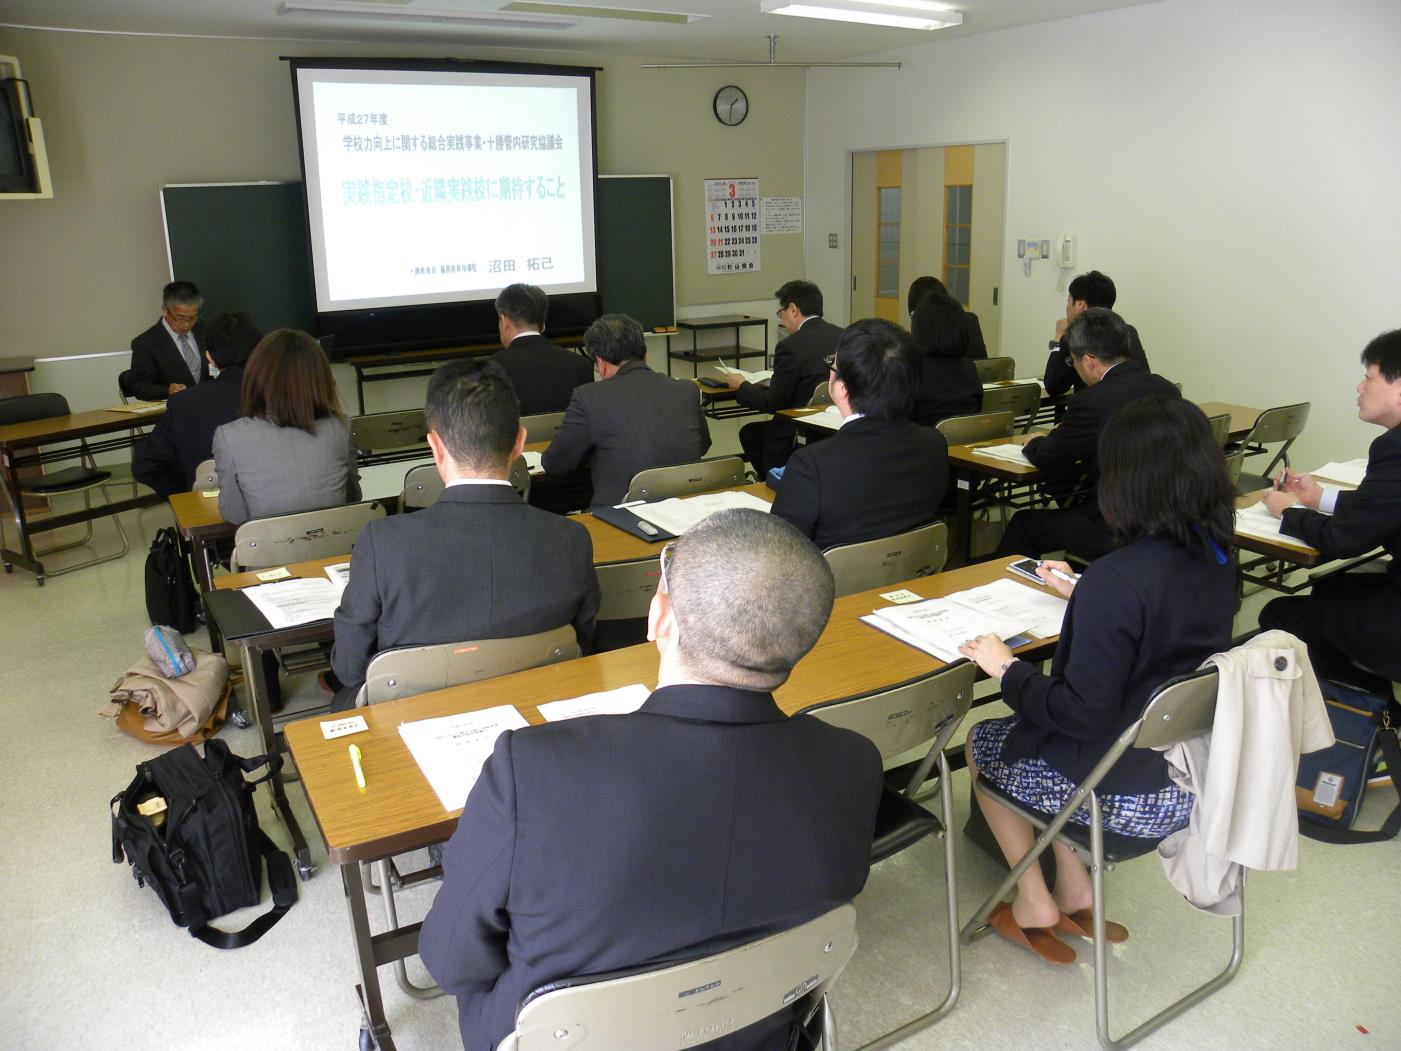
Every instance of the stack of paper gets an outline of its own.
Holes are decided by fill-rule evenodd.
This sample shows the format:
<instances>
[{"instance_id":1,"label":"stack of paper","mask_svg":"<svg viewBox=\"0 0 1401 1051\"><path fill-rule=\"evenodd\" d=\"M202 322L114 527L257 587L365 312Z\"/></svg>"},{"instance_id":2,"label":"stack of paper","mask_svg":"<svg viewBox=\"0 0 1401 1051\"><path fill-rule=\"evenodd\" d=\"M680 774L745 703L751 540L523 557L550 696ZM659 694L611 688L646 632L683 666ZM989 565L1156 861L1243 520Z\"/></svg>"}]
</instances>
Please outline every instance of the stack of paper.
<instances>
[{"instance_id":1,"label":"stack of paper","mask_svg":"<svg viewBox=\"0 0 1401 1051\"><path fill-rule=\"evenodd\" d=\"M339 604L343 586L339 586L330 579L320 578L294 578L271 583L266 583L242 589L242 594L247 597L262 614L272 628L280 629L331 618Z\"/></svg>"},{"instance_id":2,"label":"stack of paper","mask_svg":"<svg viewBox=\"0 0 1401 1051\"><path fill-rule=\"evenodd\" d=\"M993 634L1004 640L1029 632L1044 637L1059 633L1067 602L1059 597L1009 580L1001 580L988 585L936 599L878 610L861 619L872 626L949 663L962 658L957 648L968 640L984 634Z\"/></svg>"},{"instance_id":3,"label":"stack of paper","mask_svg":"<svg viewBox=\"0 0 1401 1051\"><path fill-rule=\"evenodd\" d=\"M716 369L723 374L738 376L746 382L757 384L767 384L773 375L773 370L769 369L748 371L733 367L717 364Z\"/></svg>"},{"instance_id":4,"label":"stack of paper","mask_svg":"<svg viewBox=\"0 0 1401 1051\"><path fill-rule=\"evenodd\" d=\"M326 566L324 570L328 578L342 594L349 581L351 563L347 561Z\"/></svg>"},{"instance_id":5,"label":"stack of paper","mask_svg":"<svg viewBox=\"0 0 1401 1051\"><path fill-rule=\"evenodd\" d=\"M638 517L678 537L717 511L734 508L746 508L767 512L771 509L769 503L750 493L730 491L725 491L684 498L675 498L647 504L628 505L628 509Z\"/></svg>"},{"instance_id":6,"label":"stack of paper","mask_svg":"<svg viewBox=\"0 0 1401 1051\"><path fill-rule=\"evenodd\" d=\"M1338 484L1342 486L1355 488L1361 484L1366 471L1367 462L1366 457L1343 462L1330 462L1308 473L1320 480Z\"/></svg>"},{"instance_id":7,"label":"stack of paper","mask_svg":"<svg viewBox=\"0 0 1401 1051\"><path fill-rule=\"evenodd\" d=\"M450 812L461 809L485 762L490 756L500 733L505 730L524 728L528 723L515 707L505 705L456 715L404 723L399 726L400 735L445 809Z\"/></svg>"},{"instance_id":8,"label":"stack of paper","mask_svg":"<svg viewBox=\"0 0 1401 1051\"><path fill-rule=\"evenodd\" d=\"M526 462L529 474L533 476L538 476L544 473L541 462L542 458L542 453L538 451L526 450L522 454Z\"/></svg>"},{"instance_id":9,"label":"stack of paper","mask_svg":"<svg viewBox=\"0 0 1401 1051\"><path fill-rule=\"evenodd\" d=\"M1302 547L1309 547L1300 539L1281 533L1281 519L1272 516L1262 501L1236 511L1235 524L1235 531L1251 536L1270 540L1281 541Z\"/></svg>"},{"instance_id":10,"label":"stack of paper","mask_svg":"<svg viewBox=\"0 0 1401 1051\"><path fill-rule=\"evenodd\" d=\"M979 447L971 450L977 455L995 458L1030 467L1035 467L1025 456L1022 445L1011 443Z\"/></svg>"},{"instance_id":11,"label":"stack of paper","mask_svg":"<svg viewBox=\"0 0 1401 1051\"><path fill-rule=\"evenodd\" d=\"M110 406L107 411L120 412L135 414L145 414L163 410L165 406L165 401L134 401L114 406Z\"/></svg>"},{"instance_id":12,"label":"stack of paper","mask_svg":"<svg viewBox=\"0 0 1401 1051\"><path fill-rule=\"evenodd\" d=\"M597 692L570 699L544 703L537 707L541 715L548 723L573 718L597 715L626 714L637 711L650 695L651 691L646 685L638 683L609 691Z\"/></svg>"},{"instance_id":13,"label":"stack of paper","mask_svg":"<svg viewBox=\"0 0 1401 1051\"><path fill-rule=\"evenodd\" d=\"M824 410L799 417L803 423L824 427L835 430L841 427L843 418L839 409L834 405L829 405Z\"/></svg>"}]
</instances>

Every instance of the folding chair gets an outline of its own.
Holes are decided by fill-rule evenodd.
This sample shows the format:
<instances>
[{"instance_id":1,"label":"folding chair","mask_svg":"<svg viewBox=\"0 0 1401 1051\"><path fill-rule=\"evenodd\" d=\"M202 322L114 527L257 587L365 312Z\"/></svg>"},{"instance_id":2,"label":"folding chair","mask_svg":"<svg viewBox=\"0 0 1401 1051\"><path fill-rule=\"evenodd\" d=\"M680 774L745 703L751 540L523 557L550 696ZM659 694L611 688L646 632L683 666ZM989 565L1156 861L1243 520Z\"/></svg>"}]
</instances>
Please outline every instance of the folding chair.
<instances>
[{"instance_id":1,"label":"folding chair","mask_svg":"<svg viewBox=\"0 0 1401 1051\"><path fill-rule=\"evenodd\" d=\"M826 994L853 954L857 943L855 907L847 904L802 925L708 957L669 966L556 981L529 994L519 1007L514 1031L499 1044L497 1051L568 1051L573 1048L596 1048L608 1051L679 1051L705 1045L706 1035L734 1032L796 1005L798 1025L815 1033L814 1051L837 1051L835 1025Z\"/></svg>"},{"instance_id":2,"label":"folding chair","mask_svg":"<svg viewBox=\"0 0 1401 1051\"><path fill-rule=\"evenodd\" d=\"M210 458L199 463L196 468L193 485L194 491L205 491L218 489L219 483L215 461Z\"/></svg>"},{"instance_id":3,"label":"folding chair","mask_svg":"<svg viewBox=\"0 0 1401 1051\"><path fill-rule=\"evenodd\" d=\"M978 375L979 382L984 384L1011 380L1015 378L1016 363L1012 357L990 357L973 361Z\"/></svg>"},{"instance_id":4,"label":"folding chair","mask_svg":"<svg viewBox=\"0 0 1401 1051\"><path fill-rule=\"evenodd\" d=\"M948 528L944 522L936 522L901 533L882 538L828 548L822 553L832 571L836 584L836 595L841 596L913 578L938 573L946 563L948 551Z\"/></svg>"},{"instance_id":5,"label":"folding chair","mask_svg":"<svg viewBox=\"0 0 1401 1051\"><path fill-rule=\"evenodd\" d=\"M1012 411L1020 422L1019 430L1023 433L1027 433L1040 407L1041 389L1039 384L1032 382L984 389L982 393L981 413L985 414L1006 411Z\"/></svg>"},{"instance_id":6,"label":"folding chair","mask_svg":"<svg viewBox=\"0 0 1401 1051\"><path fill-rule=\"evenodd\" d=\"M828 381L822 381L815 388L806 406L809 408L820 408L832 404Z\"/></svg>"},{"instance_id":7,"label":"folding chair","mask_svg":"<svg viewBox=\"0 0 1401 1051\"><path fill-rule=\"evenodd\" d=\"M1288 449L1304 430L1310 410L1310 402L1268 409L1260 414L1250 432L1239 445L1246 457L1262 455L1269 451L1266 446L1278 443L1278 447L1262 472L1256 473L1241 473L1237 488L1242 492L1251 492L1271 486L1270 476L1278 465L1289 466Z\"/></svg>"},{"instance_id":8,"label":"folding chair","mask_svg":"<svg viewBox=\"0 0 1401 1051\"><path fill-rule=\"evenodd\" d=\"M522 416L520 420L521 425L525 427L527 432L527 443L533 443L551 441L561 426L565 414L561 412Z\"/></svg>"},{"instance_id":9,"label":"folding chair","mask_svg":"<svg viewBox=\"0 0 1401 1051\"><path fill-rule=\"evenodd\" d=\"M20 503L26 495L49 497L82 492L85 509L91 509L91 497L93 489L100 489L105 503L113 503L108 487L112 476L111 471L98 469L86 441L78 439L79 464L34 476L20 475L16 492L10 492L7 480L4 486L18 525ZM63 395L55 393L38 393L0 399L0 426L70 415L69 405ZM97 557L58 569L47 569L35 576L36 586L43 586L46 577L59 575L122 558L129 552L129 542L118 515L110 515L121 542L120 550L109 555ZM57 545L42 552L35 552L27 531L20 534L22 554L31 559L84 545L92 539L94 525L88 519L82 539ZM55 450L42 454L46 460L65 458L64 452ZM3 525L0 523L0 546L3 546ZM71 458L72 447L68 446L67 458Z\"/></svg>"},{"instance_id":10,"label":"folding chair","mask_svg":"<svg viewBox=\"0 0 1401 1051\"><path fill-rule=\"evenodd\" d=\"M929 741L930 747L901 793L887 786L881 800L872 852L872 864L901 851L931 832L944 838L946 886L947 943L950 973L949 987L941 1004L866 1045L862 1050L888 1047L935 1023L952 1009L960 992L961 970L955 841L949 833L953 822L953 792L945 749L970 709L977 667L968 662L959 662L924 678L877 694L808 708L807 714L864 735L874 742L887 762ZM936 818L912 799L937 762L939 774L940 817Z\"/></svg>"},{"instance_id":11,"label":"folding chair","mask_svg":"<svg viewBox=\"0 0 1401 1051\"><path fill-rule=\"evenodd\" d=\"M401 511L419 510L432 506L441 496L445 486L435 464L422 464L410 469L405 476L399 504ZM513 463L508 479L524 501L528 500L532 480L523 455Z\"/></svg>"},{"instance_id":12,"label":"folding chair","mask_svg":"<svg viewBox=\"0 0 1401 1051\"><path fill-rule=\"evenodd\" d=\"M1229 432L1231 420L1230 414L1223 413L1207 417L1208 421L1218 445L1224 449L1229 443Z\"/></svg>"},{"instance_id":13,"label":"folding chair","mask_svg":"<svg viewBox=\"0 0 1401 1051\"><path fill-rule=\"evenodd\" d=\"M935 428L943 435L950 446L979 441L986 441L1001 438L1010 438L1014 432L1016 415L1015 411L1003 410L1001 411L949 417L939 422Z\"/></svg>"},{"instance_id":14,"label":"folding chair","mask_svg":"<svg viewBox=\"0 0 1401 1051\"><path fill-rule=\"evenodd\" d=\"M1055 840L1088 857L1093 890L1095 997L1096 1024L1099 1043L1106 1048L1125 1048L1140 1040L1229 982L1240 966L1244 949L1244 910L1233 918L1232 954L1224 970L1116 1040L1109 1033L1103 872L1129 859L1154 852L1159 840L1123 836L1104 831L1097 785L1130 747L1162 749L1212 732L1219 678L1215 667L1170 679L1154 692L1140 718L1124 730L1059 813L1052 816L1029 810L979 776L974 779L975 788L1017 813L1041 830L1033 845L963 928L962 938L966 944L988 934L987 916L1015 887L1017 880ZM1088 827L1069 823L1070 817L1088 803L1091 821Z\"/></svg>"},{"instance_id":15,"label":"folding chair","mask_svg":"<svg viewBox=\"0 0 1401 1051\"><path fill-rule=\"evenodd\" d=\"M377 500L246 521L236 529L230 564L232 572L273 567L290 563L344 554L350 551L356 538L368 521L385 516L385 508Z\"/></svg>"},{"instance_id":16,"label":"folding chair","mask_svg":"<svg viewBox=\"0 0 1401 1051\"><path fill-rule=\"evenodd\" d=\"M623 502L639 500L654 501L743 485L745 481L744 461L740 457L734 456L645 470L634 475Z\"/></svg>"},{"instance_id":17,"label":"folding chair","mask_svg":"<svg viewBox=\"0 0 1401 1051\"><path fill-rule=\"evenodd\" d=\"M351 443L358 457L363 460L375 454L425 446L427 429L424 420L424 410L420 408L384 412L355 416L350 418Z\"/></svg>"}]
</instances>

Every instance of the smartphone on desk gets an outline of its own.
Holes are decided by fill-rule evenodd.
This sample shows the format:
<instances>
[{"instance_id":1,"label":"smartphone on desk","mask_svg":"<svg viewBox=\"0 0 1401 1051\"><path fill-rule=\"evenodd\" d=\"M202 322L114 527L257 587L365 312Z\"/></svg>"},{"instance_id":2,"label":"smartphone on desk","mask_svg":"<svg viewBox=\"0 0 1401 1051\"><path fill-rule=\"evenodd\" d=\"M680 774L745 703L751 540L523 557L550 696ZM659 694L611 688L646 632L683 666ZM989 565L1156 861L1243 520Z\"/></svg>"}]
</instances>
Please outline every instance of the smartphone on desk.
<instances>
[{"instance_id":1,"label":"smartphone on desk","mask_svg":"<svg viewBox=\"0 0 1401 1051\"><path fill-rule=\"evenodd\" d=\"M1029 557L1011 562L1007 566L1008 571L1041 586L1046 586L1046 582L1037 573L1038 561Z\"/></svg>"}]
</instances>

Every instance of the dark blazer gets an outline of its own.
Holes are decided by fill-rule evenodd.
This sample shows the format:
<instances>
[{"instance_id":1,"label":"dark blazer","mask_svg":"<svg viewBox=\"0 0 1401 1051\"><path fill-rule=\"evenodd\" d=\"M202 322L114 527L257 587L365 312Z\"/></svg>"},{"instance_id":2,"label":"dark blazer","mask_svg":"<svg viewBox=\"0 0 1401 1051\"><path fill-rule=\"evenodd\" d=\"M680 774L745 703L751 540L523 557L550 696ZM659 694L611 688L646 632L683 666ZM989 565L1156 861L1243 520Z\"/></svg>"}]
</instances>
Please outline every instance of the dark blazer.
<instances>
[{"instance_id":1,"label":"dark blazer","mask_svg":"<svg viewBox=\"0 0 1401 1051\"><path fill-rule=\"evenodd\" d=\"M966 310L962 314L962 322L968 342L965 356L971 360L985 360L987 356L987 350L985 342L977 315Z\"/></svg>"},{"instance_id":2,"label":"dark blazer","mask_svg":"<svg viewBox=\"0 0 1401 1051\"><path fill-rule=\"evenodd\" d=\"M807 319L797 331L777 343L775 350L773 375L767 386L744 383L734 392L739 404L763 413L775 413L782 409L806 406L817 386L828 379L828 368L824 359L833 352L843 329L817 315ZM764 438L764 461L767 466L783 465L792 448L797 431L796 422L783 417L776 417L766 423Z\"/></svg>"},{"instance_id":3,"label":"dark blazer","mask_svg":"<svg viewBox=\"0 0 1401 1051\"><path fill-rule=\"evenodd\" d=\"M865 417L847 422L831 438L802 446L789 458L771 512L787 520L822 548L889 536L934 521L948 483L947 443L940 432L903 420L883 420Z\"/></svg>"},{"instance_id":4,"label":"dark blazer","mask_svg":"<svg viewBox=\"0 0 1401 1051\"><path fill-rule=\"evenodd\" d=\"M145 400L163 400L167 398L170 383L182 383L188 386L195 386L195 380L177 346L159 319L155 324L133 339L131 343L132 356L131 360L132 386L138 398ZM200 356L200 383L208 379L208 364L204 356L203 327L198 322L191 331Z\"/></svg>"},{"instance_id":5,"label":"dark blazer","mask_svg":"<svg viewBox=\"0 0 1401 1051\"><path fill-rule=\"evenodd\" d=\"M151 432L134 446L132 464L133 477L163 496L190 491L193 487L196 467L202 462L211 458L214 430L239 417L243 368L235 366L221 370L218 376L180 392L169 398L165 412L160 416Z\"/></svg>"},{"instance_id":6,"label":"dark blazer","mask_svg":"<svg viewBox=\"0 0 1401 1051\"><path fill-rule=\"evenodd\" d=\"M1235 569L1210 557L1195 557L1172 540L1150 536L1103 555L1088 566L1071 597L1049 674L1041 674L1034 663L1017 660L1001 678L1003 699L1021 719L1005 740L1003 756L1008 762L1037 756L1074 782L1082 781L1120 733L1140 715L1151 692L1170 677L1194 671L1209 655L1230 648L1235 599ZM1161 753L1131 748L1100 785L1105 793L1142 794L1167 787L1170 779Z\"/></svg>"},{"instance_id":7,"label":"dark blazer","mask_svg":"<svg viewBox=\"0 0 1401 1051\"><path fill-rule=\"evenodd\" d=\"M590 362L581 355L558 347L543 336L537 334L520 336L493 356L493 360L501 364L512 381L521 404L521 415L530 415L565 411L574 389L593 380L593 370Z\"/></svg>"},{"instance_id":8,"label":"dark blazer","mask_svg":"<svg viewBox=\"0 0 1401 1051\"><path fill-rule=\"evenodd\" d=\"M1151 373L1137 363L1126 359L1109 370L1100 381L1075 395L1070 401L1062 419L1046 436L1028 442L1023 449L1027 459L1052 476L1071 481L1077 487L1088 491L1085 503L1086 513L1098 517L1098 508L1095 490L1098 480L1097 447L1100 434L1116 410L1125 404L1154 394L1169 398L1179 398L1180 394L1174 385L1162 377Z\"/></svg>"},{"instance_id":9,"label":"dark blazer","mask_svg":"<svg viewBox=\"0 0 1401 1051\"><path fill-rule=\"evenodd\" d=\"M698 957L794 926L852 899L866 881L881 778L880 757L869 740L805 716L786 718L768 694L714 686L679 685L658 689L637 713L575 719L502 733L471 793L444 856L444 880L420 933L419 952L431 975L458 1000L461 1032L466 1051L488 1051L512 1029L517 1005L528 992L551 980ZM787 1048L769 1025L766 1040L723 1039L705 1048Z\"/></svg>"},{"instance_id":10,"label":"dark blazer","mask_svg":"<svg viewBox=\"0 0 1401 1051\"><path fill-rule=\"evenodd\" d=\"M1050 397L1059 397L1072 389L1078 392L1086 387L1072 365L1067 362L1068 352L1062 342L1052 349L1046 363L1043 380L1044 385ZM1135 327L1128 324L1130 339L1129 360L1137 362L1145 371L1152 371Z\"/></svg>"},{"instance_id":11,"label":"dark blazer","mask_svg":"<svg viewBox=\"0 0 1401 1051\"><path fill-rule=\"evenodd\" d=\"M931 356L921 358L921 380L911 417L916 424L932 427L942 420L954 416L978 413L981 409L983 388L972 359Z\"/></svg>"},{"instance_id":12,"label":"dark blazer","mask_svg":"<svg viewBox=\"0 0 1401 1051\"><path fill-rule=\"evenodd\" d=\"M696 385L690 380L675 379L656 373L639 360L627 361L612 378L575 388L561 427L543 455L541 464L547 474L566 474L587 462L591 468L593 487L591 506L614 505L622 500L634 475L645 469L697 461L710 448L711 440Z\"/></svg>"},{"instance_id":13,"label":"dark blazer","mask_svg":"<svg viewBox=\"0 0 1401 1051\"><path fill-rule=\"evenodd\" d=\"M421 511L370 521L354 543L350 579L334 618L333 670L343 686L351 690L362 685L369 660L378 652L395 647L521 636L572 624L584 653L591 648L599 595L589 534L580 524L525 504L509 485L471 484L447 487L437 503Z\"/></svg>"}]
</instances>

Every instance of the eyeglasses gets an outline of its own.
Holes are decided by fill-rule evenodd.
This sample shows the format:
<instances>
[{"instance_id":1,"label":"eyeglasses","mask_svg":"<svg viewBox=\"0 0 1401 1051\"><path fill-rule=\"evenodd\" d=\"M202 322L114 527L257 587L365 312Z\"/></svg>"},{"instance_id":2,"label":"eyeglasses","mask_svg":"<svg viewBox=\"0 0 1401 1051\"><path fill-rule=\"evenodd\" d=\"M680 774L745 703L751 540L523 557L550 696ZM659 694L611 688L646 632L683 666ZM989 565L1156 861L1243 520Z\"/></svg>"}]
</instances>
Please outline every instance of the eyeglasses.
<instances>
[{"instance_id":1,"label":"eyeglasses","mask_svg":"<svg viewBox=\"0 0 1401 1051\"><path fill-rule=\"evenodd\" d=\"M178 312L171 310L166 311L168 320L175 324L193 325L198 321L199 315L199 311L187 312Z\"/></svg>"},{"instance_id":2,"label":"eyeglasses","mask_svg":"<svg viewBox=\"0 0 1401 1051\"><path fill-rule=\"evenodd\" d=\"M829 371L835 374L836 370L835 362L836 358L835 352L826 356L823 360Z\"/></svg>"},{"instance_id":3,"label":"eyeglasses","mask_svg":"<svg viewBox=\"0 0 1401 1051\"><path fill-rule=\"evenodd\" d=\"M660 572L658 591L663 594L669 594L669 588L667 578L667 569L675 544L675 540L665 544L659 556Z\"/></svg>"}]
</instances>

